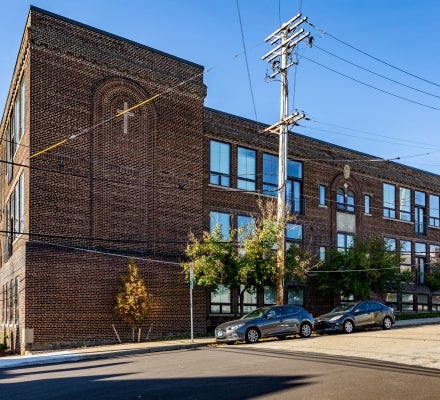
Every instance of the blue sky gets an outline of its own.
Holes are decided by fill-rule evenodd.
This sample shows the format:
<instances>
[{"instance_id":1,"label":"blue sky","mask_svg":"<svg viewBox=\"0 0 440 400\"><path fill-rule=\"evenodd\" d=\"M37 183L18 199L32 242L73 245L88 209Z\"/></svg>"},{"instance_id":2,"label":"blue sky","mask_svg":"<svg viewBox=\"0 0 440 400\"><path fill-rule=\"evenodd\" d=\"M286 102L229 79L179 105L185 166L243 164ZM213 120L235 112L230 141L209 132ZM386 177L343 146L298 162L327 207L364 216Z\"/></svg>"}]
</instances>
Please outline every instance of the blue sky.
<instances>
[{"instance_id":1,"label":"blue sky","mask_svg":"<svg viewBox=\"0 0 440 400\"><path fill-rule=\"evenodd\" d=\"M3 39L0 44L0 105L3 110L30 4L54 13L143 44L204 66L206 70L204 80L208 88L205 106L269 124L277 123L280 112L280 82L266 80L266 73L272 72L268 64L260 58L272 48L264 39L300 11L312 25L302 24L315 37L312 49L303 44L297 47L298 66L289 69L289 110L298 109L305 112L309 120L302 120L294 130L302 134L386 159L396 159L409 166L440 174L440 143L438 139L440 108L439 42L440 0L367 0L160 0L32 0L4 0L0 20L0 34Z\"/></svg>"}]
</instances>

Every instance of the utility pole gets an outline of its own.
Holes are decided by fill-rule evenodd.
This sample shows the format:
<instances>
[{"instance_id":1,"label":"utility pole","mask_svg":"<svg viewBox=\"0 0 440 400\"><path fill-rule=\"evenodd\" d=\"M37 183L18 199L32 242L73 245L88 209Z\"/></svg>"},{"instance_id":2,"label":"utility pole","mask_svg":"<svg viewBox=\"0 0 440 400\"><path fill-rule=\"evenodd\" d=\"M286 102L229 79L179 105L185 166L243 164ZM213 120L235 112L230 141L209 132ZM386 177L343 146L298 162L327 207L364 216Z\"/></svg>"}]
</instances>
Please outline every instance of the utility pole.
<instances>
[{"instance_id":1,"label":"utility pole","mask_svg":"<svg viewBox=\"0 0 440 400\"><path fill-rule=\"evenodd\" d=\"M287 75L288 69L296 62L289 61L294 48L300 42L310 36L310 32L305 33L303 28L295 30L308 19L299 13L266 38L265 42L270 41L270 45L276 45L273 49L261 58L272 64L273 73L268 77L272 79L280 75L281 88L280 107L280 121L264 130L264 132L279 133L279 160L278 183L277 210L277 221L280 228L277 243L277 267L276 300L277 304L284 304L284 279L286 242L285 238L286 216L286 191L287 169L288 137L289 126L294 124L306 115L296 112L288 116L288 88Z\"/></svg>"}]
</instances>

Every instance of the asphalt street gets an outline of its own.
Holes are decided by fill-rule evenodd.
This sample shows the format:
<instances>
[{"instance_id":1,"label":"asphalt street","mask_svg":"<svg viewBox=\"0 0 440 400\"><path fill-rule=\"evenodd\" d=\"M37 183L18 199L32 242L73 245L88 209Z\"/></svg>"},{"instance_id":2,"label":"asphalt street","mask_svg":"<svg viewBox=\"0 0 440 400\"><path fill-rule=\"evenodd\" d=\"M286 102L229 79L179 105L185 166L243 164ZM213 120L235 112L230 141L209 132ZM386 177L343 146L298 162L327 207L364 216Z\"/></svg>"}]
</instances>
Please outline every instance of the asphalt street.
<instances>
[{"instance_id":1,"label":"asphalt street","mask_svg":"<svg viewBox=\"0 0 440 400\"><path fill-rule=\"evenodd\" d=\"M247 350L252 348L312 353L353 357L378 360L436 369L440 370L440 318L428 318L402 321L397 321L394 327L390 330L385 331L379 328L347 334L315 335L307 339L296 338L292 340L265 340L253 345L247 344L238 344L233 346L245 346ZM19 356L0 357L0 369L4 369L35 365L110 358L120 356L176 350L216 345L213 337L190 340L151 341L140 343L132 343L74 349L52 352L41 352Z\"/></svg>"}]
</instances>

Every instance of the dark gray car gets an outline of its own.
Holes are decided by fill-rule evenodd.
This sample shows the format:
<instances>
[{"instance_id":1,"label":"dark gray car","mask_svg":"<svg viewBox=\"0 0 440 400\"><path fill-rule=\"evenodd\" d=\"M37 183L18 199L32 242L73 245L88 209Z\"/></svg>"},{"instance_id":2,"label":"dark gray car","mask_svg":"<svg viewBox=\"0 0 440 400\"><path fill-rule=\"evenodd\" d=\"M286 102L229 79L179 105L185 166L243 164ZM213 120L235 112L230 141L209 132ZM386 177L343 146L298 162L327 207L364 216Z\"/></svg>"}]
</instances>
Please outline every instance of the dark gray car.
<instances>
[{"instance_id":1,"label":"dark gray car","mask_svg":"<svg viewBox=\"0 0 440 400\"><path fill-rule=\"evenodd\" d=\"M376 326L385 329L390 329L395 321L395 316L392 308L375 301L367 300L354 303L346 303L335 308L329 313L319 316L315 320L315 329L319 332L337 332L352 333L355 329Z\"/></svg>"},{"instance_id":2,"label":"dark gray car","mask_svg":"<svg viewBox=\"0 0 440 400\"><path fill-rule=\"evenodd\" d=\"M285 305L281 306L271 306L259 308L247 314L240 319L224 323L216 327L215 332L216 341L231 344L237 341L245 341L248 343L256 343L260 338L267 337L277 337L283 340L286 336L299 334L302 337L309 337L314 329L313 325L314 323L312 315L300 306L290 305Z\"/></svg>"}]
</instances>

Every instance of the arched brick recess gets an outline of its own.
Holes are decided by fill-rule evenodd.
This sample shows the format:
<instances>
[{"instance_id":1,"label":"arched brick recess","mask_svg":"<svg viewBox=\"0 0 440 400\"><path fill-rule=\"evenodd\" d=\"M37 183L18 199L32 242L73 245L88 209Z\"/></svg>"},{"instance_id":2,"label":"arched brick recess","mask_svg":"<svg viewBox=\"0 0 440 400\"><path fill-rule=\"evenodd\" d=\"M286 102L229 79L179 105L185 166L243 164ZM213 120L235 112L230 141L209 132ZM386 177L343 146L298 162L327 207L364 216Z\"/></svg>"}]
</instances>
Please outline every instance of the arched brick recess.
<instances>
[{"instance_id":1,"label":"arched brick recess","mask_svg":"<svg viewBox=\"0 0 440 400\"><path fill-rule=\"evenodd\" d=\"M130 247L134 249L142 249L152 240L154 221L154 185L156 125L156 111L152 103L148 103L122 115L116 117L125 107L128 109L151 97L143 88L128 79L114 78L104 81L95 91L93 103L93 131L91 141L91 159L94 160L91 169L92 236L95 245L118 247L118 241L124 242L123 247Z\"/></svg>"}]
</instances>

